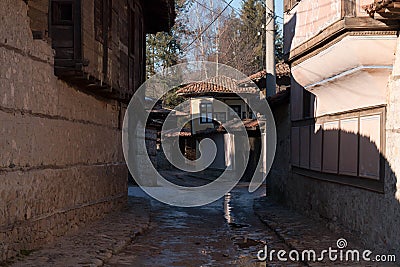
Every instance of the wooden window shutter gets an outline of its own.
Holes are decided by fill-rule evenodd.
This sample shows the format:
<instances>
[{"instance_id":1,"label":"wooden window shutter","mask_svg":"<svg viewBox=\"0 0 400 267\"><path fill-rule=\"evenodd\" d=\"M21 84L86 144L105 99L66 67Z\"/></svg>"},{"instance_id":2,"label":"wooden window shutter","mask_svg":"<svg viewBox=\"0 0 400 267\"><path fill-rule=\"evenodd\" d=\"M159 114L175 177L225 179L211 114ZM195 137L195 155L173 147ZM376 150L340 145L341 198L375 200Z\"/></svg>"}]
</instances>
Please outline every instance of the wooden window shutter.
<instances>
[{"instance_id":1,"label":"wooden window shutter","mask_svg":"<svg viewBox=\"0 0 400 267\"><path fill-rule=\"evenodd\" d=\"M79 60L79 50L80 44L79 35L76 34L80 27L79 18L76 14L76 9L79 5L73 0L66 1L52 0L51 3L49 18L50 34L52 41L52 48L56 51L55 64L64 67L75 66L75 60Z\"/></svg>"},{"instance_id":2,"label":"wooden window shutter","mask_svg":"<svg viewBox=\"0 0 400 267\"><path fill-rule=\"evenodd\" d=\"M108 39L109 37L109 30L111 27L111 23L112 17L111 19L112 9L112 4L111 0L94 0L94 20L95 36L96 40L102 43L104 42L105 36L105 34Z\"/></svg>"},{"instance_id":3,"label":"wooden window shutter","mask_svg":"<svg viewBox=\"0 0 400 267\"><path fill-rule=\"evenodd\" d=\"M95 36L96 40L100 42L103 42L103 23L102 25L103 17L103 5L102 0L94 0L94 20Z\"/></svg>"},{"instance_id":4,"label":"wooden window shutter","mask_svg":"<svg viewBox=\"0 0 400 267\"><path fill-rule=\"evenodd\" d=\"M134 93L136 88L135 87L136 83L135 82L136 63L135 52L136 47L135 42L135 33L136 29L135 16L135 9L130 7L129 12L129 71L128 69L129 75L129 89L130 93Z\"/></svg>"}]
</instances>

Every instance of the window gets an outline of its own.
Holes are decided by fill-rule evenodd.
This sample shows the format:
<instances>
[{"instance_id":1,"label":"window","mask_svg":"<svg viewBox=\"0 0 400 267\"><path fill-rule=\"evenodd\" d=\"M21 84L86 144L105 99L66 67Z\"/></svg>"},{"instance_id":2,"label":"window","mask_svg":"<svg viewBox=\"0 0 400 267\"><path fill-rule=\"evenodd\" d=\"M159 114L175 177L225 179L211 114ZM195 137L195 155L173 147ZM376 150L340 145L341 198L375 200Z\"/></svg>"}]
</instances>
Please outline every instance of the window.
<instances>
[{"instance_id":1,"label":"window","mask_svg":"<svg viewBox=\"0 0 400 267\"><path fill-rule=\"evenodd\" d=\"M129 23L128 39L129 45L128 44L129 52L129 64L130 68L129 75L129 87L132 92L135 92L137 89L145 79L145 39L144 20L140 6L135 4L130 8Z\"/></svg>"},{"instance_id":2,"label":"window","mask_svg":"<svg viewBox=\"0 0 400 267\"><path fill-rule=\"evenodd\" d=\"M103 5L102 0L95 0L94 3L94 18L95 36L96 40L102 42L103 40L103 27L102 23L103 17Z\"/></svg>"},{"instance_id":3,"label":"window","mask_svg":"<svg viewBox=\"0 0 400 267\"><path fill-rule=\"evenodd\" d=\"M134 85L143 80L145 66L143 50L138 50L139 59L130 56L135 51L130 51L129 36L132 34L128 28L131 24L130 11L135 10L133 18L137 17L141 27L135 26L139 31L139 38L136 42L132 36L132 46L144 48L146 29L143 24L143 17L145 12L141 8L145 1L129 1L95 0L91 1L73 0L48 0L44 1L28 1L33 34L35 38L42 38L46 41L51 41L51 45L55 52L54 61L54 71L56 76L69 83L80 88L85 88L97 95L109 98L128 99L134 92ZM138 82L133 81L134 71L138 72ZM139 6L138 10L133 6Z\"/></svg>"},{"instance_id":4,"label":"window","mask_svg":"<svg viewBox=\"0 0 400 267\"><path fill-rule=\"evenodd\" d=\"M201 103L200 106L200 122L203 123L212 123L213 121L212 116L213 118L213 114L212 105L211 103Z\"/></svg>"},{"instance_id":5,"label":"window","mask_svg":"<svg viewBox=\"0 0 400 267\"><path fill-rule=\"evenodd\" d=\"M73 22L73 4L72 2L68 2L56 1L57 2L52 2L52 21L53 25L71 25Z\"/></svg>"},{"instance_id":6,"label":"window","mask_svg":"<svg viewBox=\"0 0 400 267\"><path fill-rule=\"evenodd\" d=\"M56 53L55 56L55 71L59 73L58 71L66 67L75 66L77 60L80 60L81 53L80 36L78 33L81 26L81 17L76 15L79 13L79 4L74 0L52 0L50 5L49 24L49 30L52 46Z\"/></svg>"},{"instance_id":7,"label":"window","mask_svg":"<svg viewBox=\"0 0 400 267\"><path fill-rule=\"evenodd\" d=\"M242 119L256 119L256 118L255 114L251 111L247 112L242 112Z\"/></svg>"},{"instance_id":8,"label":"window","mask_svg":"<svg viewBox=\"0 0 400 267\"><path fill-rule=\"evenodd\" d=\"M380 192L383 190L384 168L384 143L385 107L377 108L320 117L310 125L305 121L293 123L291 144L292 164L295 172L313 178L347 184Z\"/></svg>"},{"instance_id":9,"label":"window","mask_svg":"<svg viewBox=\"0 0 400 267\"><path fill-rule=\"evenodd\" d=\"M215 112L214 115L214 119L219 122L222 123L226 122L226 113L224 112Z\"/></svg>"},{"instance_id":10,"label":"window","mask_svg":"<svg viewBox=\"0 0 400 267\"><path fill-rule=\"evenodd\" d=\"M235 113L240 119L242 114L241 107L240 105L230 105L229 115L230 119L232 119L235 117Z\"/></svg>"},{"instance_id":11,"label":"window","mask_svg":"<svg viewBox=\"0 0 400 267\"><path fill-rule=\"evenodd\" d=\"M129 28L130 46L129 44L130 49L130 53L135 55L136 45L137 44L135 41L137 35L136 31L137 29L136 24L136 20L135 11L136 10L132 9L130 11L130 24Z\"/></svg>"},{"instance_id":12,"label":"window","mask_svg":"<svg viewBox=\"0 0 400 267\"><path fill-rule=\"evenodd\" d=\"M292 87L291 94L291 115L292 121L296 121L306 119L312 119L315 115L315 110L316 96L311 92L306 90L298 84L294 82Z\"/></svg>"},{"instance_id":13,"label":"window","mask_svg":"<svg viewBox=\"0 0 400 267\"><path fill-rule=\"evenodd\" d=\"M95 0L94 3L94 16L95 36L96 40L102 43L104 42L104 35L107 34L108 35L110 31L107 30L111 27L111 15L112 13L110 0Z\"/></svg>"}]
</instances>

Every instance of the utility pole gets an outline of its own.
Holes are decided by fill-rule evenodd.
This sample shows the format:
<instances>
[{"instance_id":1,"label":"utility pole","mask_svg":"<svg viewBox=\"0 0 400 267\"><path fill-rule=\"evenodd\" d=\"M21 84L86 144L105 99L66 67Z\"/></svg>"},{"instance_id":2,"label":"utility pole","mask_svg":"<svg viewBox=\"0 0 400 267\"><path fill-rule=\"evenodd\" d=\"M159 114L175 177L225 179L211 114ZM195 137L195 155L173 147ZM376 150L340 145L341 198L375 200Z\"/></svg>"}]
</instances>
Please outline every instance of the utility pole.
<instances>
[{"instance_id":1,"label":"utility pole","mask_svg":"<svg viewBox=\"0 0 400 267\"><path fill-rule=\"evenodd\" d=\"M220 36L220 23L219 18L217 18L216 25L216 64L216 76L219 76L219 54ZM219 9L218 11L220 11Z\"/></svg>"},{"instance_id":2,"label":"utility pole","mask_svg":"<svg viewBox=\"0 0 400 267\"><path fill-rule=\"evenodd\" d=\"M267 74L266 81L266 89L267 97L271 96L276 94L276 72L275 49L275 7L274 0L266 0L266 70Z\"/></svg>"},{"instance_id":3,"label":"utility pole","mask_svg":"<svg viewBox=\"0 0 400 267\"><path fill-rule=\"evenodd\" d=\"M265 29L265 23L264 25L263 23L261 28L262 28L260 32L258 32L259 37L260 35L261 43L262 55L261 62L261 66L265 66L266 62L265 61L265 52L266 52L264 48L265 43L264 39Z\"/></svg>"}]
</instances>

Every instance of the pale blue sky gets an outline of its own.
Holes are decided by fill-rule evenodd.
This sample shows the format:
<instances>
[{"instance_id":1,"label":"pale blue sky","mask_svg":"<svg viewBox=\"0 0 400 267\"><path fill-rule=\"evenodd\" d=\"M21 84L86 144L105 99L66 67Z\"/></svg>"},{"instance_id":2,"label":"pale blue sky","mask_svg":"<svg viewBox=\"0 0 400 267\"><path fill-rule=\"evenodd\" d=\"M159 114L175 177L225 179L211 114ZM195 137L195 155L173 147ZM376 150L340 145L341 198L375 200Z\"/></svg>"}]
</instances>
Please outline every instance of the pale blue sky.
<instances>
[{"instance_id":1,"label":"pale blue sky","mask_svg":"<svg viewBox=\"0 0 400 267\"><path fill-rule=\"evenodd\" d=\"M283 14L283 0L275 0L275 14L282 18L277 18L279 19L278 20L282 25L283 21L282 22ZM242 0L234 0L233 5L234 6L239 9L241 9L240 8L242 4Z\"/></svg>"}]
</instances>

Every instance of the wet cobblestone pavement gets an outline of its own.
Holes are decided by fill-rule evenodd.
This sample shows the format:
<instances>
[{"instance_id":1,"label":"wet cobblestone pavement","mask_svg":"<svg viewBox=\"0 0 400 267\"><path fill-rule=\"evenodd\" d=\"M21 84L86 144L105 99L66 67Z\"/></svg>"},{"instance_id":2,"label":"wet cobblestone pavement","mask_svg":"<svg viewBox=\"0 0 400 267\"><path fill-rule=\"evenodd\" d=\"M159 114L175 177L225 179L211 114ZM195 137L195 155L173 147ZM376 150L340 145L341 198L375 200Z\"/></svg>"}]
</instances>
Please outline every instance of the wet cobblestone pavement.
<instances>
[{"instance_id":1,"label":"wet cobblestone pavement","mask_svg":"<svg viewBox=\"0 0 400 267\"><path fill-rule=\"evenodd\" d=\"M284 241L290 248L301 252L307 250L313 250L317 252L317 257L321 256L321 251L330 249L329 247L339 251L338 246L339 239L344 242L343 247L344 255L347 250L356 250L362 253L365 249L371 249L362 244L361 240L353 233L331 223L328 223L321 219L319 220L306 217L276 203L265 197L254 200L254 210L259 218ZM316 262L310 261L306 261L307 266L374 266L378 267L383 266L399 266L389 262L362 262L362 256L360 256L360 262L350 260L346 262L346 255L343 260L330 261L326 254L324 260ZM384 255L391 252L383 249L379 251L370 250L373 252L371 259L378 254Z\"/></svg>"},{"instance_id":2,"label":"wet cobblestone pavement","mask_svg":"<svg viewBox=\"0 0 400 267\"><path fill-rule=\"evenodd\" d=\"M139 237L121 253L110 260L106 265L110 267L125 266L266 266L265 262L258 261L257 256L258 251L264 248L265 244L272 246L276 249L290 249L286 244L270 229L263 224L253 211L253 199L265 195L265 187L252 194L247 193L248 184L241 184L223 199L204 207L190 208L181 208L173 207L151 200L151 227L144 235ZM204 180L191 176L189 184L198 186L204 184ZM133 195L143 195L138 188L131 188L129 192ZM188 184L180 175L176 175L183 186ZM267 266L281 266L277 263L271 262ZM292 264L286 266L305 266L302 264ZM174 180L170 173L169 180Z\"/></svg>"},{"instance_id":3,"label":"wet cobblestone pavement","mask_svg":"<svg viewBox=\"0 0 400 267\"><path fill-rule=\"evenodd\" d=\"M142 198L130 197L128 201L128 207L122 211L109 214L103 219L93 223L76 231L71 232L69 235L59 238L54 242L43 247L36 251L28 252L29 256L19 257L3 264L4 266L27 267L51 267L55 266L60 267L70 267L83 266L88 267L101 266L113 256L119 253L139 235L149 228L150 220L150 207L148 201Z\"/></svg>"},{"instance_id":4,"label":"wet cobblestone pavement","mask_svg":"<svg viewBox=\"0 0 400 267\"><path fill-rule=\"evenodd\" d=\"M248 184L242 183L223 198L216 202L203 207L191 208L181 208L169 206L152 199L137 187L129 187L130 200L129 207L124 211L108 215L105 219L94 223L39 250L26 257L15 260L12 266L85 266L89 267L96 266L119 267L134 266L274 266L397 266L393 264L373 264L361 262L317 262L309 261L287 262L278 261L276 254L279 250L290 251L294 249L300 251L312 249L318 251L332 247L336 248L336 242L340 237L349 240L348 247L354 249L361 248L356 236L338 229L327 228L323 223L309 219L272 202L265 197L265 186L252 194L248 194ZM194 175L187 175L180 172L163 172L169 180L182 185L200 186L210 182L212 174ZM261 263L257 258L258 251L263 250L267 244L268 251L275 250L275 258Z\"/></svg>"}]
</instances>

